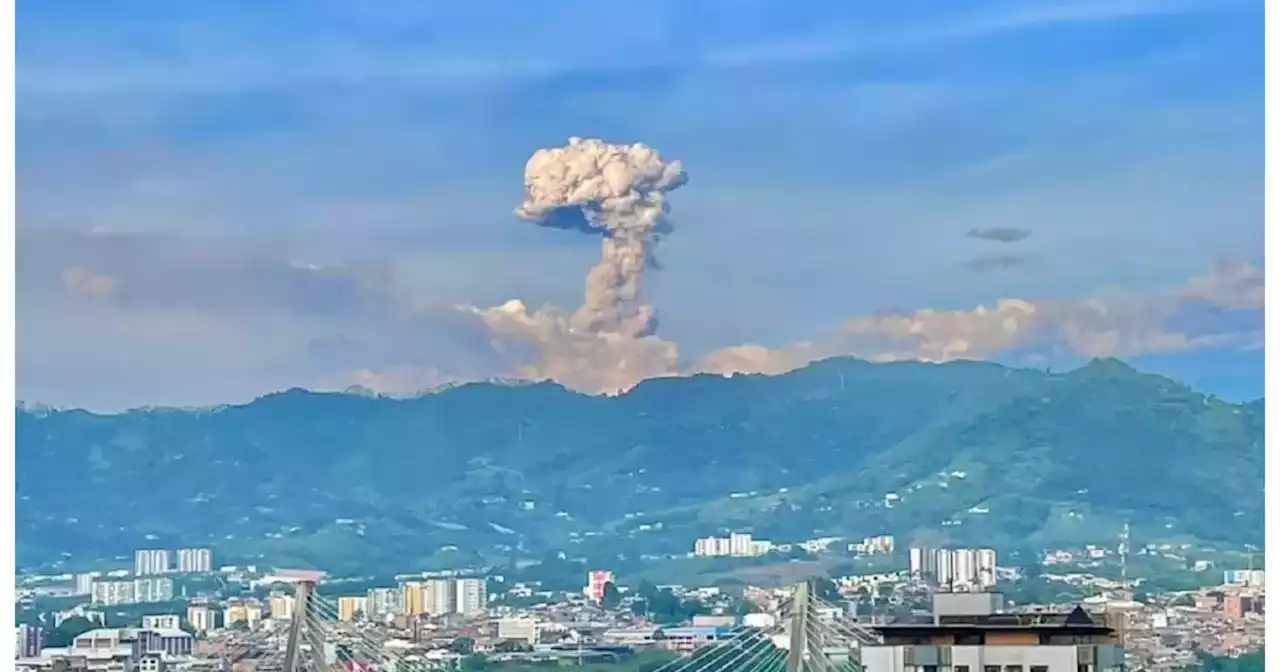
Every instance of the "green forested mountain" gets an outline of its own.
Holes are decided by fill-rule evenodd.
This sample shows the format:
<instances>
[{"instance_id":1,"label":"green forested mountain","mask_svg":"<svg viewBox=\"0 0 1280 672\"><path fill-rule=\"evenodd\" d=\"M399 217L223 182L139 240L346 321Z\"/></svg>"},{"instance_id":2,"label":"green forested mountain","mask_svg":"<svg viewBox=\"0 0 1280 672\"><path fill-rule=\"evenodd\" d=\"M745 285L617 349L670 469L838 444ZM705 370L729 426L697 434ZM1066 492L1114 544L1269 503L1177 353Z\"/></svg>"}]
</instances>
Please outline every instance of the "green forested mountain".
<instances>
[{"instance_id":1,"label":"green forested mountain","mask_svg":"<svg viewBox=\"0 0 1280 672\"><path fill-rule=\"evenodd\" d=\"M1259 541L1263 534L1263 403L1230 404L1109 359L1064 374L972 362L876 364L835 358L783 376L700 377L652 380L617 398L583 396L552 385L471 384L409 400L291 390L238 406L204 410L142 410L109 416L76 411L17 411L17 516L19 564L43 563L65 552L80 558L122 553L144 544L214 544L223 557L305 561L331 567L426 563L456 552L496 557L579 547L640 554L682 552L698 537L735 528L779 541L883 533L957 543L1032 544L1112 537L1127 520L1138 534L1184 535L1227 541Z\"/></svg>"}]
</instances>

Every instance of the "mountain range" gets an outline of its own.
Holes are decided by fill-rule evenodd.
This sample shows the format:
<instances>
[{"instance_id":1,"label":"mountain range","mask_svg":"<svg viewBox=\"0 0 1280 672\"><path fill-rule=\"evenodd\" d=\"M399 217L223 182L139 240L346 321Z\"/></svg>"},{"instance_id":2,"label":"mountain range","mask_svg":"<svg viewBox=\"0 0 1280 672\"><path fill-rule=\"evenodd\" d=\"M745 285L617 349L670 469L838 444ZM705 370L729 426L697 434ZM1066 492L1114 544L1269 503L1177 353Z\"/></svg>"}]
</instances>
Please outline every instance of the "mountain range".
<instances>
[{"instance_id":1,"label":"mountain range","mask_svg":"<svg viewBox=\"0 0 1280 672\"><path fill-rule=\"evenodd\" d=\"M46 565L61 558L77 563L127 554L132 548L213 545L222 562L258 559L361 571L565 552L644 555L687 552L697 537L742 530L778 542L829 536L899 535L901 542L1039 546L1111 539L1129 522L1136 537L1191 538L1232 543L1258 542L1263 536L1263 402L1230 403L1107 358L1068 372L1010 368L992 363L874 363L839 357L779 376L704 376L650 380L617 397L585 396L552 384L469 384L410 399L289 390L237 406L193 410L147 409L104 416L80 410L17 409L17 547L19 567Z\"/></svg>"}]
</instances>

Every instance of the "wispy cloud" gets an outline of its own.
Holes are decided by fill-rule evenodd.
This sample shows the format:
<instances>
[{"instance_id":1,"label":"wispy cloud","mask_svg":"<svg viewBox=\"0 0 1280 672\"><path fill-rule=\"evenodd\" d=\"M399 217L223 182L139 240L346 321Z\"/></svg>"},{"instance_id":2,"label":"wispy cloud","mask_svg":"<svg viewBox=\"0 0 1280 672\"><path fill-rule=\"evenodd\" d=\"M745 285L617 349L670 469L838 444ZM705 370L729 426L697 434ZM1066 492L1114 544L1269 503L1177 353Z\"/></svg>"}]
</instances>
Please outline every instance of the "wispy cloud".
<instances>
[{"instance_id":1,"label":"wispy cloud","mask_svg":"<svg viewBox=\"0 0 1280 672\"><path fill-rule=\"evenodd\" d=\"M1027 266L1033 263L1034 258L1026 254L991 254L989 255L980 255L961 264L961 268L978 273L997 271L1005 271Z\"/></svg>"},{"instance_id":2,"label":"wispy cloud","mask_svg":"<svg viewBox=\"0 0 1280 672\"><path fill-rule=\"evenodd\" d=\"M1009 227L991 227L987 228L972 228L966 233L966 237L974 239L996 242L1007 243L1012 243L1019 242L1028 238L1031 234L1030 230L1021 228Z\"/></svg>"},{"instance_id":3,"label":"wispy cloud","mask_svg":"<svg viewBox=\"0 0 1280 672\"><path fill-rule=\"evenodd\" d=\"M512 44L499 54L460 47L394 46L344 37L320 41L303 39L250 43L231 41L222 26L202 39L198 28L190 28L164 57L131 49L128 43L92 46L92 32L83 37L91 46L17 55L17 89L19 96L82 96L159 93L196 95L318 86L386 86L455 89L461 87L570 75L641 73L659 68L690 72L845 59L988 38L1017 31L1046 26L1141 19L1149 17L1225 11L1247 4L1238 0L1199 1L1149 0L1073 0L980 10L898 26L836 34L806 34L739 42L731 39L690 46L673 44L659 31L625 50L599 46L572 51L548 49L546 40L556 40L556 25L534 27L528 35L512 34Z\"/></svg>"}]
</instances>

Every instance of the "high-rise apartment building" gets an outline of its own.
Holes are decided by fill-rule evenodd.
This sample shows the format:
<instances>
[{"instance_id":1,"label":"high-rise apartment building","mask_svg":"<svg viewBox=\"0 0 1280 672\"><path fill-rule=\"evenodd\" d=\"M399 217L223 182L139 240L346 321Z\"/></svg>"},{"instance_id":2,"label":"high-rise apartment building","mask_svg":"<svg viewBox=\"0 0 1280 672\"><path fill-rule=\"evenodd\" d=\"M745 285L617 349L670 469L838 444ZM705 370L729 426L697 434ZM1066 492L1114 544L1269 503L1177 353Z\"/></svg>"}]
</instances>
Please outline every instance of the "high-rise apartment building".
<instances>
[{"instance_id":1,"label":"high-rise apartment building","mask_svg":"<svg viewBox=\"0 0 1280 672\"><path fill-rule=\"evenodd\" d=\"M399 593L402 598L401 613L411 616L427 613L425 605L425 582L421 581L405 581L400 584Z\"/></svg>"},{"instance_id":2,"label":"high-rise apartment building","mask_svg":"<svg viewBox=\"0 0 1280 672\"><path fill-rule=\"evenodd\" d=\"M404 605L403 589L397 588L375 588L368 591L367 596L367 608L366 617L371 620L382 620L389 616L394 616L405 613Z\"/></svg>"},{"instance_id":3,"label":"high-rise apartment building","mask_svg":"<svg viewBox=\"0 0 1280 672\"><path fill-rule=\"evenodd\" d=\"M749 533L733 533L728 537L709 537L696 540L693 555L701 557L718 557L722 556L741 557L756 557L768 554L773 548L772 542L763 540L754 540Z\"/></svg>"},{"instance_id":4,"label":"high-rise apartment building","mask_svg":"<svg viewBox=\"0 0 1280 672\"><path fill-rule=\"evenodd\" d=\"M171 567L170 560L170 551L162 549L144 549L135 551L135 566L134 573L138 576L144 576L169 573Z\"/></svg>"},{"instance_id":5,"label":"high-rise apartment building","mask_svg":"<svg viewBox=\"0 0 1280 672\"><path fill-rule=\"evenodd\" d=\"M16 627L16 657L21 658L33 658L39 656L45 645L46 639L46 633L42 627L23 624Z\"/></svg>"},{"instance_id":6,"label":"high-rise apartment building","mask_svg":"<svg viewBox=\"0 0 1280 672\"><path fill-rule=\"evenodd\" d=\"M276 620L287 620L293 618L295 603L295 597L291 595L277 593L269 596L268 603L270 618Z\"/></svg>"},{"instance_id":7,"label":"high-rise apartment building","mask_svg":"<svg viewBox=\"0 0 1280 672\"><path fill-rule=\"evenodd\" d=\"M134 601L139 603L152 602L166 602L174 599L174 584L171 578L141 578L133 580L134 588Z\"/></svg>"},{"instance_id":8,"label":"high-rise apartment building","mask_svg":"<svg viewBox=\"0 0 1280 672\"><path fill-rule=\"evenodd\" d=\"M342 621L352 621L364 616L367 612L368 608L368 598L365 596L343 596L338 598L337 603L338 618Z\"/></svg>"},{"instance_id":9,"label":"high-rise apartment building","mask_svg":"<svg viewBox=\"0 0 1280 672\"><path fill-rule=\"evenodd\" d=\"M92 586L94 581L102 575L98 572L90 572L75 575L74 580L74 585L73 590L75 595L90 595L92 591Z\"/></svg>"},{"instance_id":10,"label":"high-rise apartment building","mask_svg":"<svg viewBox=\"0 0 1280 672\"><path fill-rule=\"evenodd\" d=\"M471 616L484 613L487 605L486 583L484 578L462 578L456 580L455 588L456 600L456 607L455 612L464 616Z\"/></svg>"},{"instance_id":11,"label":"high-rise apartment building","mask_svg":"<svg viewBox=\"0 0 1280 672\"><path fill-rule=\"evenodd\" d=\"M424 598L424 613L434 616L440 616L456 612L456 585L454 580L446 579L432 579L425 582L423 590Z\"/></svg>"},{"instance_id":12,"label":"high-rise apartment building","mask_svg":"<svg viewBox=\"0 0 1280 672\"><path fill-rule=\"evenodd\" d=\"M215 611L213 607L206 603L194 603L188 606L187 615L187 620L195 631L199 633L203 633L212 630L216 627L215 616Z\"/></svg>"},{"instance_id":13,"label":"high-rise apartment building","mask_svg":"<svg viewBox=\"0 0 1280 672\"><path fill-rule=\"evenodd\" d=\"M255 629L262 618L262 607L256 600L230 600L223 612L223 627L231 627L237 623L243 623L251 630Z\"/></svg>"},{"instance_id":14,"label":"high-rise apartment building","mask_svg":"<svg viewBox=\"0 0 1280 672\"><path fill-rule=\"evenodd\" d=\"M141 628L155 630L176 630L180 629L181 617L176 614L165 614L161 615L143 615Z\"/></svg>"},{"instance_id":15,"label":"high-rise apartment building","mask_svg":"<svg viewBox=\"0 0 1280 672\"><path fill-rule=\"evenodd\" d=\"M910 548L910 571L913 577L933 579L941 587L953 590L970 591L985 591L994 588L996 584L996 552L992 549L944 549Z\"/></svg>"},{"instance_id":16,"label":"high-rise apartment building","mask_svg":"<svg viewBox=\"0 0 1280 672\"><path fill-rule=\"evenodd\" d=\"M131 604L135 602L135 582L130 580L110 581L103 581L99 580L93 582L91 590L91 600L93 604L109 606L125 604Z\"/></svg>"},{"instance_id":17,"label":"high-rise apartment building","mask_svg":"<svg viewBox=\"0 0 1280 672\"><path fill-rule=\"evenodd\" d=\"M177 571L183 573L207 573L213 571L213 562L212 549L206 548L186 548L177 551Z\"/></svg>"}]
</instances>

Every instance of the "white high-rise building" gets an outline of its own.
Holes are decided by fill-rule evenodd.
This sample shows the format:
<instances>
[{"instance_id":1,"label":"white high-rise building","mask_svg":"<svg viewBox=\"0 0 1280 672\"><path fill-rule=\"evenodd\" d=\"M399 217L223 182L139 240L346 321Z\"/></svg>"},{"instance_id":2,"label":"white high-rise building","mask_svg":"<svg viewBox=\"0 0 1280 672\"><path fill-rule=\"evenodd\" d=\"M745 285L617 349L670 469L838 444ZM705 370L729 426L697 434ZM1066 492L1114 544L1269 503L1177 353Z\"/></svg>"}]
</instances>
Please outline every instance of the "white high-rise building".
<instances>
[{"instance_id":1,"label":"white high-rise building","mask_svg":"<svg viewBox=\"0 0 1280 672\"><path fill-rule=\"evenodd\" d=\"M176 614L166 614L162 615L143 615L141 628L153 630L176 630L180 629L181 617Z\"/></svg>"},{"instance_id":2,"label":"white high-rise building","mask_svg":"<svg viewBox=\"0 0 1280 672\"><path fill-rule=\"evenodd\" d=\"M764 540L753 540L752 535L748 533L731 533L730 537L713 537L701 538L695 541L694 550L694 555L701 557L718 557L722 556L741 557L756 557L765 555L773 550L772 542Z\"/></svg>"},{"instance_id":3,"label":"white high-rise building","mask_svg":"<svg viewBox=\"0 0 1280 672\"><path fill-rule=\"evenodd\" d=\"M996 584L996 552L992 549L935 549L911 548L911 573L915 576L932 575L939 586L945 589L963 591L984 591L994 588Z\"/></svg>"},{"instance_id":4,"label":"white high-rise building","mask_svg":"<svg viewBox=\"0 0 1280 672\"><path fill-rule=\"evenodd\" d=\"M213 571L212 550L208 548L188 548L178 550L177 555L178 560L177 571L183 573L207 573Z\"/></svg>"},{"instance_id":5,"label":"white high-rise building","mask_svg":"<svg viewBox=\"0 0 1280 672\"><path fill-rule=\"evenodd\" d=\"M142 576L168 573L171 567L170 560L170 551L162 549L144 549L135 551L135 575Z\"/></svg>"},{"instance_id":6,"label":"white high-rise building","mask_svg":"<svg viewBox=\"0 0 1280 672\"><path fill-rule=\"evenodd\" d=\"M171 578L140 578L134 580L134 597L136 602L166 602L174 599L174 584Z\"/></svg>"},{"instance_id":7,"label":"white high-rise building","mask_svg":"<svg viewBox=\"0 0 1280 672\"><path fill-rule=\"evenodd\" d=\"M466 616L476 615L484 612L487 604L486 586L484 578L462 578L456 580L456 613Z\"/></svg>"},{"instance_id":8,"label":"white high-rise building","mask_svg":"<svg viewBox=\"0 0 1280 672\"><path fill-rule=\"evenodd\" d=\"M921 578L927 576L935 576L938 569L938 554L935 549L916 547L909 548L909 570L911 575L916 578Z\"/></svg>"},{"instance_id":9,"label":"white high-rise building","mask_svg":"<svg viewBox=\"0 0 1280 672\"><path fill-rule=\"evenodd\" d=\"M109 606L125 604L131 604L135 602L135 581L123 580L121 581L93 581L91 592L91 603Z\"/></svg>"},{"instance_id":10,"label":"white high-rise building","mask_svg":"<svg viewBox=\"0 0 1280 672\"><path fill-rule=\"evenodd\" d=\"M87 595L91 594L93 583L101 574L98 572L90 572L75 575L74 580L74 594L79 595Z\"/></svg>"},{"instance_id":11,"label":"white high-rise building","mask_svg":"<svg viewBox=\"0 0 1280 672\"><path fill-rule=\"evenodd\" d=\"M996 586L997 552L993 549L979 549L976 551L977 577L977 581L980 587L984 589L994 588Z\"/></svg>"},{"instance_id":12,"label":"white high-rise building","mask_svg":"<svg viewBox=\"0 0 1280 672\"><path fill-rule=\"evenodd\" d=\"M198 604L192 604L188 606L187 617L188 621L196 632L207 632L214 629L216 625L214 608L208 604L200 603Z\"/></svg>"},{"instance_id":13,"label":"white high-rise building","mask_svg":"<svg viewBox=\"0 0 1280 672\"><path fill-rule=\"evenodd\" d=\"M367 604L368 610L366 617L370 620L380 620L388 616L400 615L404 611L403 607L404 599L401 590L396 588L375 588L368 591L367 596Z\"/></svg>"},{"instance_id":14,"label":"white high-rise building","mask_svg":"<svg viewBox=\"0 0 1280 672\"><path fill-rule=\"evenodd\" d=\"M433 616L437 616L454 613L456 603L455 590L456 586L454 580L444 579L432 579L423 583L423 612Z\"/></svg>"}]
</instances>

